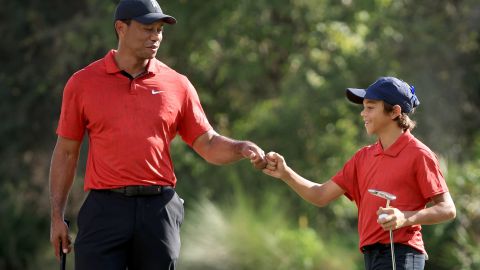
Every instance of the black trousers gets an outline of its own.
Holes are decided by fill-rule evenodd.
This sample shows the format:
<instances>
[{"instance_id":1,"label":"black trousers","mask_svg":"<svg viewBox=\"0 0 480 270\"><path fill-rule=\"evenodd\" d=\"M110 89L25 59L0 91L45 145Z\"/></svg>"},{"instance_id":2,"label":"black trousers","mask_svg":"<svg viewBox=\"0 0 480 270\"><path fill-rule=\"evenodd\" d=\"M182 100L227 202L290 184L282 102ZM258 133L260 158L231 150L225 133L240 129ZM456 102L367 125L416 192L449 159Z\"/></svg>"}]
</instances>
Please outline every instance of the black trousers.
<instances>
[{"instance_id":1,"label":"black trousers","mask_svg":"<svg viewBox=\"0 0 480 270\"><path fill-rule=\"evenodd\" d=\"M160 195L129 197L122 194L106 191L99 191L91 190L78 214L78 234L74 245L75 255L75 270L153 270L174 269L180 252L180 228L184 215L183 203L173 188L164 190Z\"/></svg>"},{"instance_id":2,"label":"black trousers","mask_svg":"<svg viewBox=\"0 0 480 270\"><path fill-rule=\"evenodd\" d=\"M362 248L364 253L365 269L368 270L388 270L392 269L392 264L390 244L376 244ZM398 270L423 270L425 265L426 255L417 250L410 246L401 244L395 243L394 247L396 268Z\"/></svg>"}]
</instances>

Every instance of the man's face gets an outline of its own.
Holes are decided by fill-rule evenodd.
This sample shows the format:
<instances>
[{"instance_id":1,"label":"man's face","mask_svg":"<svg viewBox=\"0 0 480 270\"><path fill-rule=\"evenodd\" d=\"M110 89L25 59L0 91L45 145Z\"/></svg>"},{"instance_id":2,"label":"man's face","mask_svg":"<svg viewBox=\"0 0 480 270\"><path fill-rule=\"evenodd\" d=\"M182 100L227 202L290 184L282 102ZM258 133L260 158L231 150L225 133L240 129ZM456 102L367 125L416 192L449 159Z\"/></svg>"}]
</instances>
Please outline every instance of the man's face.
<instances>
[{"instance_id":1,"label":"man's face","mask_svg":"<svg viewBox=\"0 0 480 270\"><path fill-rule=\"evenodd\" d=\"M389 114L384 112L384 106L383 101L375 100L364 99L363 104L364 108L361 113L361 115L364 121L366 130L369 135L374 134L378 135L387 129L390 125L394 124L394 122Z\"/></svg>"},{"instance_id":2,"label":"man's face","mask_svg":"<svg viewBox=\"0 0 480 270\"><path fill-rule=\"evenodd\" d=\"M142 24L132 19L129 25L122 22L122 26L119 30L120 45L122 49L130 53L137 58L142 59L151 59L155 57L163 37L162 32L164 22L158 21L148 25Z\"/></svg>"}]
</instances>

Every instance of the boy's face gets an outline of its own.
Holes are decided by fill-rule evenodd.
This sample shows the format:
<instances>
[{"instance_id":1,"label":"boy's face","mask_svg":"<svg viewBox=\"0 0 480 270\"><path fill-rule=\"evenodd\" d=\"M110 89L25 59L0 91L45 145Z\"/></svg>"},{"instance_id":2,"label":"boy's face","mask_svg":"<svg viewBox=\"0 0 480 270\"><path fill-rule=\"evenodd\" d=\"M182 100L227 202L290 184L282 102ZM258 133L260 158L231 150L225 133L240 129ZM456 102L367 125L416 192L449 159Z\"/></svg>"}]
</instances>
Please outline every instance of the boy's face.
<instances>
[{"instance_id":1,"label":"boy's face","mask_svg":"<svg viewBox=\"0 0 480 270\"><path fill-rule=\"evenodd\" d=\"M369 135L373 134L378 135L387 130L390 125L395 124L390 115L384 112L384 105L383 101L378 100L374 100L364 99L363 104L364 108L361 113L361 115L364 121L366 130Z\"/></svg>"}]
</instances>

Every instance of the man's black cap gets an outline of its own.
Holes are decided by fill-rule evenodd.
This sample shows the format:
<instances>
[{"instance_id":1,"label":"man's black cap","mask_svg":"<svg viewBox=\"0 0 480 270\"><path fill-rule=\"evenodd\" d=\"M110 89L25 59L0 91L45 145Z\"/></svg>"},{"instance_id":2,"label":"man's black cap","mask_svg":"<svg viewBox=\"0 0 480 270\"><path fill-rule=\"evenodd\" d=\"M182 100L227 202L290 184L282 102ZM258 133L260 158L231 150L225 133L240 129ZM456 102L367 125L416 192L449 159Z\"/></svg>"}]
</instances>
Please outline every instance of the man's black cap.
<instances>
[{"instance_id":1,"label":"man's black cap","mask_svg":"<svg viewBox=\"0 0 480 270\"><path fill-rule=\"evenodd\" d=\"M176 24L176 19L170 15L164 14L160 6L156 0L121 0L117 6L114 18L116 20L121 20L132 19L139 22L143 24L151 24L159 20L169 24Z\"/></svg>"}]
</instances>

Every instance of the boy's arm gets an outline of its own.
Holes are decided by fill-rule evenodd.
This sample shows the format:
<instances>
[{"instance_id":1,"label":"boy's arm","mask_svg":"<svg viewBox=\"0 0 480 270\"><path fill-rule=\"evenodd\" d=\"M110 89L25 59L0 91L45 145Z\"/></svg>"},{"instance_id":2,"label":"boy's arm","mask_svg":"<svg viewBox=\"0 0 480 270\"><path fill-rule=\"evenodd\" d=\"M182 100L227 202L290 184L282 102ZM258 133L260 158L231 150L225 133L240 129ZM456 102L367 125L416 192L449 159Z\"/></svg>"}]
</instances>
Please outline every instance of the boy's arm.
<instances>
[{"instance_id":1,"label":"boy's arm","mask_svg":"<svg viewBox=\"0 0 480 270\"><path fill-rule=\"evenodd\" d=\"M266 168L262 171L266 174L282 180L286 183L300 196L307 201L317 206L322 207L326 205L333 200L344 194L345 191L333 181L329 180L323 184L316 183L304 178L288 167L283 157L277 153L269 152L266 157L268 162Z\"/></svg>"},{"instance_id":2,"label":"boy's arm","mask_svg":"<svg viewBox=\"0 0 480 270\"><path fill-rule=\"evenodd\" d=\"M377 213L378 215L383 214L390 215L384 219L379 220L379 224L386 230L392 229L396 229L407 226L417 225L429 225L441 223L455 218L456 214L456 209L449 192L447 192L434 196L431 201L432 205L424 209L416 211L402 211L396 208L380 208Z\"/></svg>"}]
</instances>

